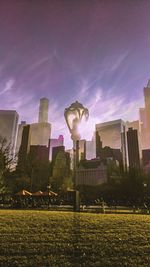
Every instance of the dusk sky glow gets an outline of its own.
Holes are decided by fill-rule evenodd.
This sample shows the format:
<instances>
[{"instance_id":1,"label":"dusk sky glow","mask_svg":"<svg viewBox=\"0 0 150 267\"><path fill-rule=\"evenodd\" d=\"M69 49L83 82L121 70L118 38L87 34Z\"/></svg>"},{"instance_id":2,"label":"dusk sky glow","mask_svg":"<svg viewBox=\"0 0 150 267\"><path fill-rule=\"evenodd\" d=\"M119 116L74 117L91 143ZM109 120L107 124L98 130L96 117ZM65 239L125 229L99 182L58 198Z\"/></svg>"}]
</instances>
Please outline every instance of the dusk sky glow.
<instances>
[{"instance_id":1,"label":"dusk sky glow","mask_svg":"<svg viewBox=\"0 0 150 267\"><path fill-rule=\"evenodd\" d=\"M65 143L69 148L72 142L64 118L64 109L77 100L89 109L90 116L86 125L84 125L82 137L90 140L96 123L117 119L131 120L138 119L138 109L144 105L143 92L143 87L147 85L148 79L150 79L150 1L146 0L114 0L109 0L105 1L99 0L75 0L58 0L54 1L42 0L22 1L14 0L0 0L0 109L16 109L20 116L20 120L25 120L30 123L37 121L39 101L40 97L46 97L50 100L49 122L52 123L52 137L58 137L59 134L63 134L65 139Z\"/></svg>"}]
</instances>

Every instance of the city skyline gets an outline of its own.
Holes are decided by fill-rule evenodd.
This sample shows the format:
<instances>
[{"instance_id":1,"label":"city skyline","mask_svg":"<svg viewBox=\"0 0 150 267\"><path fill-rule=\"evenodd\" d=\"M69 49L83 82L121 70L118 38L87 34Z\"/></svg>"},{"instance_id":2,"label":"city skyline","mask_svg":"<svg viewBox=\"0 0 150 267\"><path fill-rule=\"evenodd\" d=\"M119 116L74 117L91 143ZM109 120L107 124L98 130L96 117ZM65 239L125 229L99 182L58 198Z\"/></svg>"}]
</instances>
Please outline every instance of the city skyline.
<instances>
[{"instance_id":1,"label":"city skyline","mask_svg":"<svg viewBox=\"0 0 150 267\"><path fill-rule=\"evenodd\" d=\"M102 1L86 1L86 6L82 3L78 1L74 4L67 1L59 2L48 2L43 5L42 1L30 2L22 1L21 3L8 1L0 3L0 24L1 38L0 61L0 109L16 109L20 116L20 120L25 120L29 123L36 122L38 117L39 98L44 97L49 98L49 121L52 125L52 137L57 137L58 133L64 135L65 143L66 147L71 147L72 143L69 132L66 126L63 114L65 108L77 100L88 107L90 114L89 121L84 129L82 137L90 140L95 129L95 124L116 119L131 120L138 119L139 108L144 106L143 88L146 86L150 77L149 73L150 65L150 42L149 31L150 21L149 14L150 2L136 0L123 2L117 1L113 3L109 0L106 4Z\"/></svg>"}]
</instances>

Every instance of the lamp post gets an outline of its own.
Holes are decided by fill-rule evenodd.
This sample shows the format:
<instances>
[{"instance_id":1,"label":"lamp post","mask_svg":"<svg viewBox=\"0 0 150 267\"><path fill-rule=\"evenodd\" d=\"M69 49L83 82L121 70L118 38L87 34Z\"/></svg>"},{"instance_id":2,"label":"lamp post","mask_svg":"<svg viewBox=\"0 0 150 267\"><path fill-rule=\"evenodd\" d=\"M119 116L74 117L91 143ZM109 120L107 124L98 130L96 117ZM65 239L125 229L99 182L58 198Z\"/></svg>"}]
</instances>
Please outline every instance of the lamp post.
<instances>
[{"instance_id":1,"label":"lamp post","mask_svg":"<svg viewBox=\"0 0 150 267\"><path fill-rule=\"evenodd\" d=\"M65 119L68 127L71 134L71 138L73 141L73 163L74 181L74 188L75 190L76 181L75 176L76 168L78 160L79 145L79 141L81 138L78 128L80 124L81 124L83 120L87 121L89 116L89 112L87 108L85 108L82 104L77 101L73 103L69 106L69 107L65 109L64 114Z\"/></svg>"}]
</instances>

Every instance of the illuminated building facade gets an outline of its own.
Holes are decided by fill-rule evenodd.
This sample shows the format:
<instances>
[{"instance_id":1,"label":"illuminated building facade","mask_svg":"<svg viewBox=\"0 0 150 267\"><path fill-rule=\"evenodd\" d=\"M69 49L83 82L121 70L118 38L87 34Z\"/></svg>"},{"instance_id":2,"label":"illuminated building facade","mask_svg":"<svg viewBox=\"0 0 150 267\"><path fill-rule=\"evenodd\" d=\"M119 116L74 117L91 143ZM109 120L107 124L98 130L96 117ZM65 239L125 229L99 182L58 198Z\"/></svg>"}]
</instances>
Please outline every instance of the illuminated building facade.
<instances>
[{"instance_id":1,"label":"illuminated building facade","mask_svg":"<svg viewBox=\"0 0 150 267\"><path fill-rule=\"evenodd\" d=\"M48 121L48 114L49 104L49 100L46 98L41 98L40 100L39 113L39 117L38 122L41 123L47 123Z\"/></svg>"},{"instance_id":2,"label":"illuminated building facade","mask_svg":"<svg viewBox=\"0 0 150 267\"><path fill-rule=\"evenodd\" d=\"M87 141L86 139L86 158L87 160L94 159L96 156L96 145L95 136L94 136L91 141Z\"/></svg>"},{"instance_id":3,"label":"illuminated building facade","mask_svg":"<svg viewBox=\"0 0 150 267\"><path fill-rule=\"evenodd\" d=\"M141 137L142 150L143 149L150 149L150 80L149 80L147 85L144 89L144 94L145 106L144 108L140 108L139 112L140 118Z\"/></svg>"},{"instance_id":4,"label":"illuminated building facade","mask_svg":"<svg viewBox=\"0 0 150 267\"><path fill-rule=\"evenodd\" d=\"M126 134L125 123L120 119L118 120L117 120L96 124L96 130L97 134L99 134L100 138L101 143L102 141L102 147L109 147L112 149L116 150L120 150L122 154L122 159L124 167L126 168L127 164L126 139ZM98 147L97 150L98 152Z\"/></svg>"},{"instance_id":5,"label":"illuminated building facade","mask_svg":"<svg viewBox=\"0 0 150 267\"><path fill-rule=\"evenodd\" d=\"M147 85L144 89L144 93L145 105L145 109L147 120L147 126L150 131L150 80L149 80Z\"/></svg>"},{"instance_id":6,"label":"illuminated building facade","mask_svg":"<svg viewBox=\"0 0 150 267\"><path fill-rule=\"evenodd\" d=\"M40 123L35 123L31 124L30 129L30 145L39 145L48 146L49 141L51 134L51 124L47 122L42 122Z\"/></svg>"},{"instance_id":7,"label":"illuminated building facade","mask_svg":"<svg viewBox=\"0 0 150 267\"><path fill-rule=\"evenodd\" d=\"M30 144L31 146L36 145L44 146L48 146L49 140L51 137L51 125L48 121L48 112L49 102L47 98L41 98L40 101L39 112L39 116L38 123L32 123L30 127Z\"/></svg>"}]
</instances>

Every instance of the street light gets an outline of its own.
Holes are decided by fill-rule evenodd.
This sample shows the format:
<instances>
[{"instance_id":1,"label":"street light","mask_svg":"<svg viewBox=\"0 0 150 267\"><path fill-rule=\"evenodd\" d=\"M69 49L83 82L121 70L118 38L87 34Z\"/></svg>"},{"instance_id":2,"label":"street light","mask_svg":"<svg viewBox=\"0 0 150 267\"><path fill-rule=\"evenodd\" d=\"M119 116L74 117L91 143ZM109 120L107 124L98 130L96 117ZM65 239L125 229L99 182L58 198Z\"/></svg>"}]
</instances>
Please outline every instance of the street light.
<instances>
[{"instance_id":1,"label":"street light","mask_svg":"<svg viewBox=\"0 0 150 267\"><path fill-rule=\"evenodd\" d=\"M82 122L83 120L86 121L87 121L89 116L89 112L87 108L85 108L82 104L77 101L73 103L69 106L69 107L65 109L64 114L67 125L71 134L71 138L73 141L73 177L74 191L71 193L73 193L74 205L74 211L78 211L80 210L79 191L77 191L75 187L76 185L76 166L78 162L79 158L79 141L81 138L79 131L79 126Z\"/></svg>"},{"instance_id":2,"label":"street light","mask_svg":"<svg viewBox=\"0 0 150 267\"><path fill-rule=\"evenodd\" d=\"M65 119L68 127L71 134L71 138L73 141L73 164L74 176L75 174L77 158L78 141L81 139L81 136L78 129L83 120L87 121L89 116L89 112L87 108L85 108L82 104L77 101L73 103L69 106L69 107L65 109L64 114Z\"/></svg>"},{"instance_id":3,"label":"street light","mask_svg":"<svg viewBox=\"0 0 150 267\"><path fill-rule=\"evenodd\" d=\"M69 107L65 109L64 114L67 125L71 134L71 137L73 141L74 141L80 140L81 137L79 132L78 131L78 127L82 120L88 120L89 114L89 113L88 109L83 106L82 104L77 101L73 103L72 103Z\"/></svg>"}]
</instances>

